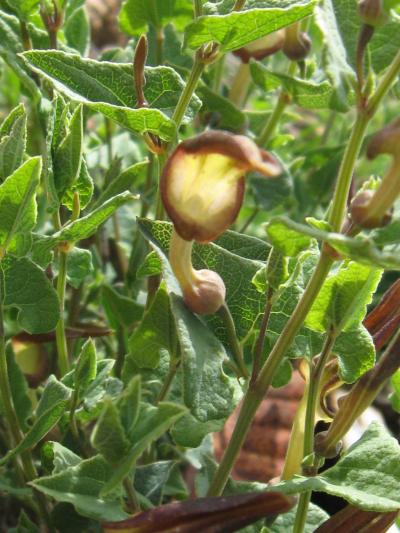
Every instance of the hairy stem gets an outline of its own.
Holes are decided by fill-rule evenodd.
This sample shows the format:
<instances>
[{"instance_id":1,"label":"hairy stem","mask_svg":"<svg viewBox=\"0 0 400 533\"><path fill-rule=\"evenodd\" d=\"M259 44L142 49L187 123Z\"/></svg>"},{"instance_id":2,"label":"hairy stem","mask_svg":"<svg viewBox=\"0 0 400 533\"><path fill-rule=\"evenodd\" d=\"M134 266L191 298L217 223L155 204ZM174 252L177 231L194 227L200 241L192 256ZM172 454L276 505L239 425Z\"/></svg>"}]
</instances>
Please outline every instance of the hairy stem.
<instances>
[{"instance_id":1,"label":"hairy stem","mask_svg":"<svg viewBox=\"0 0 400 533\"><path fill-rule=\"evenodd\" d=\"M188 79L179 99L173 114L172 119L175 123L178 131L181 124L187 108L193 95L205 65L196 57L191 71Z\"/></svg>"},{"instance_id":2,"label":"hairy stem","mask_svg":"<svg viewBox=\"0 0 400 533\"><path fill-rule=\"evenodd\" d=\"M261 147L266 147L270 141L279 123L284 111L286 107L291 101L290 95L283 89L280 92L274 108L265 125L263 129L259 135L257 140L257 144ZM292 76L296 73L297 64L295 61L290 61L288 69L288 76Z\"/></svg>"},{"instance_id":3,"label":"hairy stem","mask_svg":"<svg viewBox=\"0 0 400 533\"><path fill-rule=\"evenodd\" d=\"M296 334L300 328L329 271L333 261L330 257L323 254L305 291L303 296L274 346L256 381L252 382L244 398L237 422L229 443L209 490L209 495L214 496L222 494L229 477L230 472L246 436L255 413L270 385L275 372L288 348L292 343Z\"/></svg>"},{"instance_id":4,"label":"hairy stem","mask_svg":"<svg viewBox=\"0 0 400 533\"><path fill-rule=\"evenodd\" d=\"M330 357L333 346L338 335L333 331L328 333L321 353L317 364L311 368L309 382L305 420L304 434L303 453L304 458L313 453L314 447L314 435L316 408L318 403L321 379L322 379L324 368ZM306 522L309 505L311 498L312 490L301 494L296 514L293 533L303 533ZM303 474L307 475L307 470L303 470Z\"/></svg>"},{"instance_id":5,"label":"hairy stem","mask_svg":"<svg viewBox=\"0 0 400 533\"><path fill-rule=\"evenodd\" d=\"M367 127L368 126L369 118L366 114L361 112L357 116L351 135L344 154L339 171L340 178L337 181L331 208L329 215L328 221L332 227L332 231L339 232L341 228L342 223L347 205L347 201L352 178L356 161L358 157Z\"/></svg>"},{"instance_id":6,"label":"hairy stem","mask_svg":"<svg viewBox=\"0 0 400 533\"><path fill-rule=\"evenodd\" d=\"M194 15L196 19L202 15L202 0L194 0Z\"/></svg>"},{"instance_id":7,"label":"hairy stem","mask_svg":"<svg viewBox=\"0 0 400 533\"><path fill-rule=\"evenodd\" d=\"M69 371L69 361L67 344L65 330L65 321L64 317L65 303L66 279L67 273L67 253L60 250L59 253L59 272L57 280L57 291L60 307L60 317L56 329L56 341L58 357L58 366L61 378Z\"/></svg>"}]
</instances>

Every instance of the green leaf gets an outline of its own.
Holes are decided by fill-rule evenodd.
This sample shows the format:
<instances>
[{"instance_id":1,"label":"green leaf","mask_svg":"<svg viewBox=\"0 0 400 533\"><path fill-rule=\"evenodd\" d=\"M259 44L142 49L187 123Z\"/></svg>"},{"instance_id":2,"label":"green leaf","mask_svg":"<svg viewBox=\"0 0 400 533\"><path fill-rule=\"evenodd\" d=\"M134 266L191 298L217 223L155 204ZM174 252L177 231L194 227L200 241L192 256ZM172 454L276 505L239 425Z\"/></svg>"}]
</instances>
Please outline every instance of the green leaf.
<instances>
[{"instance_id":1,"label":"green leaf","mask_svg":"<svg viewBox=\"0 0 400 533\"><path fill-rule=\"evenodd\" d=\"M27 21L32 14L36 11L40 0L7 0L7 3L15 10L18 15L23 21Z\"/></svg>"},{"instance_id":2,"label":"green leaf","mask_svg":"<svg viewBox=\"0 0 400 533\"><path fill-rule=\"evenodd\" d=\"M0 9L0 55L3 59L16 74L21 81L23 85L29 92L34 102L39 102L41 97L40 90L31 76L29 70L22 59L16 55L24 50L23 48L20 31L20 23L18 18L5 12ZM36 28L32 31L33 27L30 25L32 44L39 49L43 36L47 41L46 45L42 47L48 48L48 40L46 32Z\"/></svg>"},{"instance_id":3,"label":"green leaf","mask_svg":"<svg viewBox=\"0 0 400 533\"><path fill-rule=\"evenodd\" d=\"M281 163L284 170L281 175L272 179L267 179L263 176L255 174L250 174L248 177L248 181L251 188L256 206L263 210L268 212L278 207L290 207L294 201L293 178L290 172L281 161Z\"/></svg>"},{"instance_id":4,"label":"green leaf","mask_svg":"<svg viewBox=\"0 0 400 533\"><path fill-rule=\"evenodd\" d=\"M393 389L393 393L390 396L390 401L393 409L398 413L400 413L400 370L397 370L395 374L392 376L391 380L391 384Z\"/></svg>"},{"instance_id":5,"label":"green leaf","mask_svg":"<svg viewBox=\"0 0 400 533\"><path fill-rule=\"evenodd\" d=\"M188 448L197 448L202 442L205 436L211 433L217 432L222 430L227 419L222 418L218 420L210 420L206 422L201 422L191 415L189 414L181 418L175 425L171 431L172 437L177 444Z\"/></svg>"},{"instance_id":6,"label":"green leaf","mask_svg":"<svg viewBox=\"0 0 400 533\"><path fill-rule=\"evenodd\" d=\"M153 2L143 2L140 0L125 0L121 8L119 21L122 29L130 35L137 36L147 32L149 25L158 28L165 26L169 21L173 22L177 29L182 30L193 17L193 7L185 0L156 0Z\"/></svg>"},{"instance_id":7,"label":"green leaf","mask_svg":"<svg viewBox=\"0 0 400 533\"><path fill-rule=\"evenodd\" d=\"M164 67L146 68L145 73L146 80L145 95L149 108L135 109L136 101L132 68L130 64L120 63L101 62L90 59L84 59L79 56L58 51L33 51L22 54L24 58L34 71L44 75L61 93L74 100L82 103L94 110L102 113L122 126L136 133L150 132L167 141L172 139L175 134L175 124L167 117L172 115L185 82L180 77L171 67ZM193 96L185 117L185 122L191 121L201 104L198 98Z\"/></svg>"},{"instance_id":8,"label":"green leaf","mask_svg":"<svg viewBox=\"0 0 400 533\"><path fill-rule=\"evenodd\" d=\"M189 311L183 301L180 288L172 272L167 259L156 240L149 232L145 221L140 221L139 226L145 237L151 241L161 259L163 266L164 279L169 293L172 313L174 318L181 353L183 374L183 394L185 404L199 421L204 422L214 419L227 418L238 401L238 390L236 382L223 373L222 364L226 354L224 347L211 331L196 315ZM238 282L235 289L238 290Z\"/></svg>"},{"instance_id":9,"label":"green leaf","mask_svg":"<svg viewBox=\"0 0 400 533\"><path fill-rule=\"evenodd\" d=\"M94 189L94 185L93 180L88 170L86 160L82 158L80 170L79 174L76 180L72 185L65 193L62 199L62 204L66 206L71 211L73 211L74 193L78 193L81 211L85 209L89 203L92 197Z\"/></svg>"},{"instance_id":10,"label":"green leaf","mask_svg":"<svg viewBox=\"0 0 400 533\"><path fill-rule=\"evenodd\" d=\"M46 441L42 447L41 454L42 463L48 472L49 470L54 474L61 472L70 467L75 466L81 462L81 458L69 449L65 447L58 442Z\"/></svg>"},{"instance_id":11,"label":"green leaf","mask_svg":"<svg viewBox=\"0 0 400 533\"><path fill-rule=\"evenodd\" d=\"M57 294L44 271L27 258L17 258L10 256L6 256L2 262L2 268L5 286L4 293L4 303L5 307L15 307L19 310L18 315L18 321L21 328L31 334L48 332L54 330L58 322L60 310Z\"/></svg>"},{"instance_id":12,"label":"green leaf","mask_svg":"<svg viewBox=\"0 0 400 533\"><path fill-rule=\"evenodd\" d=\"M299 255L291 273L285 283L281 285L274 298L267 330L266 341L266 353L271 349L287 323L288 319L294 311L316 266L319 254L314 250L307 250ZM319 352L314 352L314 346L317 342L320 348L320 340L317 334L305 328L299 331L294 340L287 354L290 357L303 357L311 351L312 355ZM280 368L286 376L289 374L287 365Z\"/></svg>"},{"instance_id":13,"label":"green leaf","mask_svg":"<svg viewBox=\"0 0 400 533\"><path fill-rule=\"evenodd\" d=\"M219 42L221 52L228 52L242 47L255 40L287 26L312 14L315 4L312 0L289 5L285 8L263 8L245 9L239 12L235 11L226 15L214 16L202 16L187 26L185 32L185 46L195 49L209 42Z\"/></svg>"},{"instance_id":14,"label":"green leaf","mask_svg":"<svg viewBox=\"0 0 400 533\"><path fill-rule=\"evenodd\" d=\"M273 247L279 250L284 256L295 257L302 251L308 248L311 243L311 238L295 230L293 230L289 227L277 221L277 219L273 219L266 227L266 231L269 239Z\"/></svg>"},{"instance_id":15,"label":"green leaf","mask_svg":"<svg viewBox=\"0 0 400 533\"><path fill-rule=\"evenodd\" d=\"M120 206L137 198L127 192L125 192L111 198L102 205L85 216L80 218L75 221L68 224L48 238L37 240L36 244L35 255L44 257L59 244L64 242L75 243L81 240L86 239L95 233L100 225L104 223Z\"/></svg>"},{"instance_id":16,"label":"green leaf","mask_svg":"<svg viewBox=\"0 0 400 533\"><path fill-rule=\"evenodd\" d=\"M141 379L140 375L136 375L130 380L118 401L118 407L122 424L130 440L133 440L133 432L140 412L141 390Z\"/></svg>"},{"instance_id":17,"label":"green leaf","mask_svg":"<svg viewBox=\"0 0 400 533\"><path fill-rule=\"evenodd\" d=\"M133 446L127 455L114 470L112 477L106 484L101 491L102 496L109 494L129 473L135 464L137 460L151 443L161 437L178 420L187 412L184 407L176 404L165 402L160 402L157 407L152 406L148 404L142 404L137 423L133 430Z\"/></svg>"},{"instance_id":18,"label":"green leaf","mask_svg":"<svg viewBox=\"0 0 400 533\"><path fill-rule=\"evenodd\" d=\"M32 403L29 397L29 391L27 382L15 358L11 343L7 343L6 352L8 376L11 390L13 403L21 429L25 432L27 429L27 419L32 411ZM4 415L2 407L0 404L0 411Z\"/></svg>"},{"instance_id":19,"label":"green leaf","mask_svg":"<svg viewBox=\"0 0 400 533\"><path fill-rule=\"evenodd\" d=\"M390 65L400 46L400 21L397 19L396 21L392 20L381 26L376 28L369 44L370 60L373 68L377 74ZM346 49L347 61L355 70L356 64L356 51L359 33L362 25L362 21L358 13L357 3L350 0L335 0L332 4L337 26Z\"/></svg>"},{"instance_id":20,"label":"green leaf","mask_svg":"<svg viewBox=\"0 0 400 533\"><path fill-rule=\"evenodd\" d=\"M83 130L83 110L82 105L78 105L71 118L67 127L67 132L55 152L53 159L53 167L55 187L60 200L64 195L66 190L72 186L78 177L80 173L82 158Z\"/></svg>"},{"instance_id":21,"label":"green leaf","mask_svg":"<svg viewBox=\"0 0 400 533\"><path fill-rule=\"evenodd\" d=\"M217 118L212 120L217 122L219 128L229 130L235 132L241 132L245 124L246 120L245 114L228 99L213 91L204 83L200 83L196 91L196 93L203 102L202 111L213 113Z\"/></svg>"},{"instance_id":22,"label":"green leaf","mask_svg":"<svg viewBox=\"0 0 400 533\"><path fill-rule=\"evenodd\" d=\"M373 340L371 336L364 326L361 325L356 329L349 331L342 332L336 340L332 352L337 355L339 363L339 373L342 380L347 383L352 383L359 379L363 374L374 366L375 360L375 349Z\"/></svg>"},{"instance_id":23,"label":"green leaf","mask_svg":"<svg viewBox=\"0 0 400 533\"><path fill-rule=\"evenodd\" d=\"M140 368L157 368L160 360L160 349L164 348L168 350L172 357L176 355L176 348L175 343L176 339L174 322L172 317L168 294L164 286L160 286L151 305L146 311L138 328L134 331L129 340L129 354L125 357L131 359Z\"/></svg>"},{"instance_id":24,"label":"green leaf","mask_svg":"<svg viewBox=\"0 0 400 533\"><path fill-rule=\"evenodd\" d=\"M134 185L142 179L147 169L149 163L148 161L144 161L135 164L129 167L122 172L115 178L109 184L96 200L95 207L103 203L110 198L125 191L132 191Z\"/></svg>"},{"instance_id":25,"label":"green leaf","mask_svg":"<svg viewBox=\"0 0 400 533\"><path fill-rule=\"evenodd\" d=\"M310 490L327 493L344 499L359 508L369 511L386 512L397 511L400 506L400 447L396 440L388 434L386 430L374 421L362 436L339 460L335 465L316 477L308 478L297 476L292 480L276 484L273 489L288 494L303 492Z\"/></svg>"},{"instance_id":26,"label":"green leaf","mask_svg":"<svg viewBox=\"0 0 400 533\"><path fill-rule=\"evenodd\" d=\"M88 17L84 7L80 7L73 12L67 19L63 29L67 45L76 50L83 56L87 54L90 44L90 26Z\"/></svg>"},{"instance_id":27,"label":"green leaf","mask_svg":"<svg viewBox=\"0 0 400 533\"><path fill-rule=\"evenodd\" d=\"M250 65L251 74L254 81L263 91L268 91L271 87L274 88L281 86L292 98L296 104L307 109L324 109L329 108L333 90L331 85L328 81L316 82L293 77L273 71L271 71L259 62L252 61Z\"/></svg>"},{"instance_id":28,"label":"green leaf","mask_svg":"<svg viewBox=\"0 0 400 533\"><path fill-rule=\"evenodd\" d=\"M92 274L94 270L92 262L92 255L90 250L75 247L67 254L67 280L69 284L75 288L78 288L89 275Z\"/></svg>"},{"instance_id":29,"label":"green leaf","mask_svg":"<svg viewBox=\"0 0 400 533\"><path fill-rule=\"evenodd\" d=\"M12 241L18 234L22 235L31 231L36 222L36 206L35 195L39 182L41 170L41 157L35 157L29 159L0 185L0 212L2 213L0 221L0 246L4 253L7 249Z\"/></svg>"},{"instance_id":30,"label":"green leaf","mask_svg":"<svg viewBox=\"0 0 400 533\"><path fill-rule=\"evenodd\" d=\"M293 221L285 217L276 217L268 224L268 232L278 235L280 240L282 240L282 235L289 230L292 238L298 241L303 235L328 243L343 256L366 265L376 267L380 267L391 270L400 270L400 262L398 254L391 250L379 250L373 239L374 238L361 236L354 238L347 237L342 234L325 231L320 230L316 228L303 225Z\"/></svg>"},{"instance_id":31,"label":"green leaf","mask_svg":"<svg viewBox=\"0 0 400 533\"><path fill-rule=\"evenodd\" d=\"M100 497L100 490L113 474L114 468L106 462L102 456L96 456L89 459L82 461L75 466L69 467L58 473L53 475L36 479L31 484L35 489L52 498L59 502L67 502L73 504L78 513L93 519L103 521L117 521L126 519L128 516L122 509L119 495L114 494L107 499Z\"/></svg>"},{"instance_id":32,"label":"green leaf","mask_svg":"<svg viewBox=\"0 0 400 533\"><path fill-rule=\"evenodd\" d=\"M92 339L88 339L82 347L81 351L78 358L74 372L74 378L75 388L85 390L90 383L96 378L97 372L97 361L95 345Z\"/></svg>"},{"instance_id":33,"label":"green leaf","mask_svg":"<svg viewBox=\"0 0 400 533\"><path fill-rule=\"evenodd\" d=\"M71 390L57 381L55 377L51 376L36 410L36 420L32 426L18 445L7 453L0 461L0 465L4 465L11 459L17 455L36 446L42 439L57 423L66 410L68 403Z\"/></svg>"},{"instance_id":34,"label":"green leaf","mask_svg":"<svg viewBox=\"0 0 400 533\"><path fill-rule=\"evenodd\" d=\"M23 162L23 158L26 146L26 134L27 136L26 125L27 119L24 106L21 104L7 116L0 127L0 181L3 181L17 169Z\"/></svg>"},{"instance_id":35,"label":"green leaf","mask_svg":"<svg viewBox=\"0 0 400 533\"><path fill-rule=\"evenodd\" d=\"M157 462L142 466L138 466L135 471L134 482L135 490L141 495L145 496L152 504L156 506L161 504L161 502L165 486L171 473L172 469L176 463L173 461L159 461Z\"/></svg>"},{"instance_id":36,"label":"green leaf","mask_svg":"<svg viewBox=\"0 0 400 533\"><path fill-rule=\"evenodd\" d=\"M128 328L140 320L143 314L143 307L134 300L118 292L110 286L105 284L101 288L102 304L104 308L109 322L112 328L118 329L122 326Z\"/></svg>"},{"instance_id":37,"label":"green leaf","mask_svg":"<svg viewBox=\"0 0 400 533\"><path fill-rule=\"evenodd\" d=\"M372 297L378 285L382 275L382 269L373 268L354 262L345 262L337 272L329 276L323 285L308 314L305 322L306 326L315 331L325 332L332 327L338 331L347 331L355 329L360 325L366 314L366 307L372 301Z\"/></svg>"},{"instance_id":38,"label":"green leaf","mask_svg":"<svg viewBox=\"0 0 400 533\"><path fill-rule=\"evenodd\" d=\"M103 410L98 420L91 436L91 442L94 448L101 453L106 460L111 464L116 464L120 462L122 457L126 455L129 449L130 443L128 440L121 422L119 412L115 404L110 399L105 402Z\"/></svg>"}]
</instances>

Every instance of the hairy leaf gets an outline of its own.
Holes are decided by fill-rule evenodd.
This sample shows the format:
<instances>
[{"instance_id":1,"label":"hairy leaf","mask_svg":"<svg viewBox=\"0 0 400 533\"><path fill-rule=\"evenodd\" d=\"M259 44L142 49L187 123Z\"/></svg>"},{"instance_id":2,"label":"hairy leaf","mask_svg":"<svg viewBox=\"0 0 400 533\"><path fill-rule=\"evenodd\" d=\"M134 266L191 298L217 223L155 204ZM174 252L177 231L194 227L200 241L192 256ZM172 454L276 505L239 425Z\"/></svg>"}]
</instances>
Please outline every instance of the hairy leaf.
<instances>
[{"instance_id":1,"label":"hairy leaf","mask_svg":"<svg viewBox=\"0 0 400 533\"><path fill-rule=\"evenodd\" d=\"M200 17L185 28L185 46L195 49L209 42L219 42L221 52L228 52L243 47L251 42L279 29L287 26L312 14L315 3L311 1L305 1L282 8L260 8L246 9L219 16L212 15Z\"/></svg>"}]
</instances>

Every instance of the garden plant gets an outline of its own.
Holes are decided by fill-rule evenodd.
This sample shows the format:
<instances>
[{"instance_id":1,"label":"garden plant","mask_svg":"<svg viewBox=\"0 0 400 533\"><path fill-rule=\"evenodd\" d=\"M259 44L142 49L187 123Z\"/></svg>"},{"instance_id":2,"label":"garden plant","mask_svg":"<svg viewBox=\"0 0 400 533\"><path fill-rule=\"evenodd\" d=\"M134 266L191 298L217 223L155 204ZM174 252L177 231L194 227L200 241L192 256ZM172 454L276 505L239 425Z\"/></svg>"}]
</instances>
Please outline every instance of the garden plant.
<instances>
[{"instance_id":1,"label":"garden plant","mask_svg":"<svg viewBox=\"0 0 400 533\"><path fill-rule=\"evenodd\" d=\"M400 507L400 449L396 424L371 422L349 447L342 442L359 417L380 398L394 415L400 412L400 129L400 1L394 0L126 0L120 4L118 41L99 48L91 34L88 0L0 0L0 531L23 533L52 532L163 532L383 532L396 523ZM240 480L232 473L259 406L272 390L288 385L294 373L304 381L304 394L297 407L283 469L275 479ZM223 450L215 454L213 437L235 411L235 426ZM316 492L340 498L341 505L329 513L315 502Z\"/></svg>"}]
</instances>

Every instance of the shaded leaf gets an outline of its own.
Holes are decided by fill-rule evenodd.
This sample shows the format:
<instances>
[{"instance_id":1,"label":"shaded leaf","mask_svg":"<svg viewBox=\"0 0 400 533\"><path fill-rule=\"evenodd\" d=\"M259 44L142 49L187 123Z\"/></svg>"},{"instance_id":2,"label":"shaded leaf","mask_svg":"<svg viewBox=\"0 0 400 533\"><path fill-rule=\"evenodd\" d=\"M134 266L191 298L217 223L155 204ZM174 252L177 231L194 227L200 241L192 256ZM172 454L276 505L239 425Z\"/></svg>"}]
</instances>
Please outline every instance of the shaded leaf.
<instances>
[{"instance_id":1,"label":"shaded leaf","mask_svg":"<svg viewBox=\"0 0 400 533\"><path fill-rule=\"evenodd\" d=\"M14 172L23 162L23 158L26 146L26 137L27 133L26 129L27 117L22 103L7 116L0 127L0 181L2 181Z\"/></svg>"},{"instance_id":2,"label":"shaded leaf","mask_svg":"<svg viewBox=\"0 0 400 533\"><path fill-rule=\"evenodd\" d=\"M44 271L27 258L16 258L8 255L2 262L2 269L4 276L5 290L4 305L7 307L15 307L19 310L18 315L18 320L20 327L29 333L42 333L54 330L58 322L60 310L57 294Z\"/></svg>"},{"instance_id":3,"label":"shaded leaf","mask_svg":"<svg viewBox=\"0 0 400 533\"><path fill-rule=\"evenodd\" d=\"M77 465L66 468L62 471L50 476L45 476L34 480L31 484L35 489L52 498L59 502L67 502L73 504L78 513L84 516L98 520L121 520L126 519L127 515L122 508L119 494L115 493L107 499L103 499L100 495L100 491L102 487L110 478L113 472L113 467L107 463L102 456L96 456L89 459L82 461Z\"/></svg>"},{"instance_id":4,"label":"shaded leaf","mask_svg":"<svg viewBox=\"0 0 400 533\"><path fill-rule=\"evenodd\" d=\"M149 444L161 437L178 420L187 412L186 408L177 404L166 402L160 402L157 407L142 403L137 422L132 431L132 437L133 445L128 453L119 463L114 469L112 477L101 490L101 495L107 495L115 489L129 473L134 466L137 460L143 453Z\"/></svg>"},{"instance_id":5,"label":"shaded leaf","mask_svg":"<svg viewBox=\"0 0 400 533\"><path fill-rule=\"evenodd\" d=\"M116 406L111 400L106 401L102 412L91 435L91 442L94 448L101 453L104 458L111 464L116 464L120 462L121 458L125 456L128 451L130 443L126 436L124 429L121 422L119 412Z\"/></svg>"},{"instance_id":6,"label":"shaded leaf","mask_svg":"<svg viewBox=\"0 0 400 533\"><path fill-rule=\"evenodd\" d=\"M31 449L54 427L65 412L69 400L70 390L65 387L53 377L51 377L36 410L36 419L34 423L17 446L8 452L0 461L0 465L6 464L10 459L23 452Z\"/></svg>"},{"instance_id":7,"label":"shaded leaf","mask_svg":"<svg viewBox=\"0 0 400 533\"><path fill-rule=\"evenodd\" d=\"M132 359L139 368L155 368L158 366L160 357L159 353L160 349L164 348L168 350L172 357L177 355L173 352L176 351L175 340L176 340L174 323L170 308L169 297L165 287L161 286L158 290L152 302L151 306L147 309L139 326L134 331L129 340L129 353L126 357Z\"/></svg>"}]
</instances>

